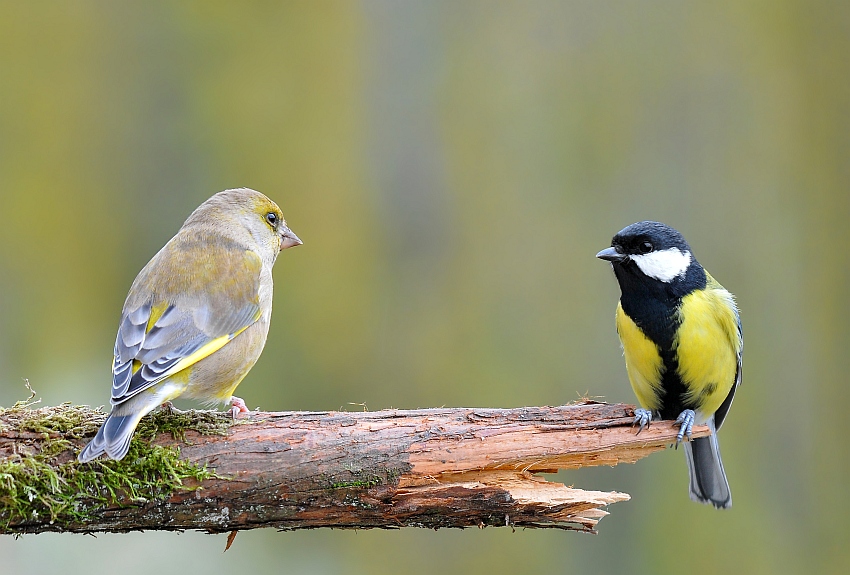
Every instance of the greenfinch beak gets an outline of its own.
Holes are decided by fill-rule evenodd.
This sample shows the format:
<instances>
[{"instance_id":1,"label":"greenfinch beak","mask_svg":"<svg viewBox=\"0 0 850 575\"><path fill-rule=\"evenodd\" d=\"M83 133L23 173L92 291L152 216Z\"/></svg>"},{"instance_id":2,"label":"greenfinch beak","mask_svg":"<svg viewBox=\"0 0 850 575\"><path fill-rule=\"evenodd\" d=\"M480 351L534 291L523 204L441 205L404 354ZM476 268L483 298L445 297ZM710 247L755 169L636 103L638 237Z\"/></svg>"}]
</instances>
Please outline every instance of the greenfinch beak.
<instances>
[{"instance_id":1,"label":"greenfinch beak","mask_svg":"<svg viewBox=\"0 0 850 575\"><path fill-rule=\"evenodd\" d=\"M294 232L287 227L283 226L280 232L280 249L283 250L295 246L302 245L303 243Z\"/></svg>"}]
</instances>

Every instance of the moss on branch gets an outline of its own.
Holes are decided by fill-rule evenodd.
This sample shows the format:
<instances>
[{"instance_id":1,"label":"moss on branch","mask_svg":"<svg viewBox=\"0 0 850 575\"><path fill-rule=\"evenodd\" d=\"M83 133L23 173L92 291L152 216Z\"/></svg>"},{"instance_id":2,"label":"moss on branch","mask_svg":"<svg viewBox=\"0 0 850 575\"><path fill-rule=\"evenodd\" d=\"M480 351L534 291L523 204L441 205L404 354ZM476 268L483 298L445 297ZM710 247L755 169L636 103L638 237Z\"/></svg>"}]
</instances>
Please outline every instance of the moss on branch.
<instances>
[{"instance_id":1,"label":"moss on branch","mask_svg":"<svg viewBox=\"0 0 850 575\"><path fill-rule=\"evenodd\" d=\"M0 533L14 532L29 522L42 521L47 517L51 524L92 521L107 507L139 505L155 500L163 500L176 491L197 489L201 481L218 476L211 469L180 459L179 448L156 445L151 442L159 433L169 433L176 439L184 440L186 431L193 430L203 434L223 435L232 423L229 415L210 411L156 412L142 419L126 456L122 461L100 460L82 464L68 454L74 453L72 441L93 435L106 416L103 411L85 406L73 406L67 403L59 406L35 408L34 396L9 408L0 408L0 432L15 430L11 449L0 450Z\"/></svg>"}]
</instances>

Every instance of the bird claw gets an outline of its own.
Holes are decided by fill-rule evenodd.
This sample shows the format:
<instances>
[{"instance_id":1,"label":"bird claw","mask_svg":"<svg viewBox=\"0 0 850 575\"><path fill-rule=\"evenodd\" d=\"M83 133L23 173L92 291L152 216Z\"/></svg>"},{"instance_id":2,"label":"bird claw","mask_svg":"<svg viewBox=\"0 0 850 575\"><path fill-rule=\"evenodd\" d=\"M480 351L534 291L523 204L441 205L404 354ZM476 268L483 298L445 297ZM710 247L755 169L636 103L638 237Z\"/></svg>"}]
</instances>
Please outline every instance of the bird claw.
<instances>
[{"instance_id":1,"label":"bird claw","mask_svg":"<svg viewBox=\"0 0 850 575\"><path fill-rule=\"evenodd\" d=\"M237 418L240 413L249 413L250 411L244 401L240 397L233 396L231 399L231 414L233 419L237 419Z\"/></svg>"},{"instance_id":2,"label":"bird claw","mask_svg":"<svg viewBox=\"0 0 850 575\"><path fill-rule=\"evenodd\" d=\"M680 413L674 424L679 424L680 428L676 438L676 445L677 447L686 436L689 442L692 434L692 428L695 421L695 412L689 408Z\"/></svg>"},{"instance_id":3,"label":"bird claw","mask_svg":"<svg viewBox=\"0 0 850 575\"><path fill-rule=\"evenodd\" d=\"M652 418L652 414L651 410L640 408L634 410L635 417L633 421L632 426L639 424L639 429L636 435L639 435L641 431L645 428L649 429L651 422Z\"/></svg>"}]
</instances>

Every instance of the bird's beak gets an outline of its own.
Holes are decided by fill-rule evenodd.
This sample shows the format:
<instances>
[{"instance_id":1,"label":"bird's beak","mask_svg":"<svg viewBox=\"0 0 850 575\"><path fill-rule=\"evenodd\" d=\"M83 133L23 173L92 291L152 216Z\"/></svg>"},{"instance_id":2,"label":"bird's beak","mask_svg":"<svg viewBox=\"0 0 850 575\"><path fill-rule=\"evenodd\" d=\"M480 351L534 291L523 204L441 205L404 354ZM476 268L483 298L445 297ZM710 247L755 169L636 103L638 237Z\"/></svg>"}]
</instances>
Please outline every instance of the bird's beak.
<instances>
[{"instance_id":1,"label":"bird's beak","mask_svg":"<svg viewBox=\"0 0 850 575\"><path fill-rule=\"evenodd\" d=\"M302 245L303 243L294 232L287 227L284 226L281 231L280 236L280 249L283 250L295 246Z\"/></svg>"},{"instance_id":2,"label":"bird's beak","mask_svg":"<svg viewBox=\"0 0 850 575\"><path fill-rule=\"evenodd\" d=\"M619 252L613 247L609 247L599 252L596 257L603 260L620 263L628 259L628 256Z\"/></svg>"}]
</instances>

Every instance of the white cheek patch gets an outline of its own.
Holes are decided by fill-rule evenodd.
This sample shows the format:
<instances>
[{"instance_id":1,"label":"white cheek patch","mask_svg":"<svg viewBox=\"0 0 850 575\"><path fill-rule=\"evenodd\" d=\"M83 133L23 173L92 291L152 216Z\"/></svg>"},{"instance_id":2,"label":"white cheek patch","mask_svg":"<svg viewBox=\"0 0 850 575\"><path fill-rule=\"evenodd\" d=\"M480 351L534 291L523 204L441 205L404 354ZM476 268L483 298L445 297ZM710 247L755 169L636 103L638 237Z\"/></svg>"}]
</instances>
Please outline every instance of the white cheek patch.
<instances>
[{"instance_id":1,"label":"white cheek patch","mask_svg":"<svg viewBox=\"0 0 850 575\"><path fill-rule=\"evenodd\" d=\"M688 268L692 259L689 251L682 252L676 247L640 255L629 256L638 266L645 275L666 283L671 281L678 276L683 276Z\"/></svg>"}]
</instances>

